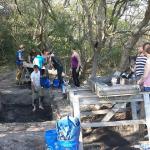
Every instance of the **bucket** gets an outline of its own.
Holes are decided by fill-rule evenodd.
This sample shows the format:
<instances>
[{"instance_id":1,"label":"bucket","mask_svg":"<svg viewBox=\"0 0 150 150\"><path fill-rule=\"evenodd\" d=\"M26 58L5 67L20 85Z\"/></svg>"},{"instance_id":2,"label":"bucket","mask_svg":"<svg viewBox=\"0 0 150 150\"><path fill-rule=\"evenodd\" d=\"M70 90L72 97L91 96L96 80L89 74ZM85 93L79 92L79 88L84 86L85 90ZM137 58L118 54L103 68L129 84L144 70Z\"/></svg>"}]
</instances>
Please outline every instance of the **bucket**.
<instances>
[{"instance_id":1,"label":"bucket","mask_svg":"<svg viewBox=\"0 0 150 150\"><path fill-rule=\"evenodd\" d=\"M57 133L55 129L51 130L49 130L45 132L45 138L46 146L47 150L56 150L57 148Z\"/></svg>"},{"instance_id":2,"label":"bucket","mask_svg":"<svg viewBox=\"0 0 150 150\"><path fill-rule=\"evenodd\" d=\"M79 142L77 141L73 141L65 140L67 141L63 140L58 140L58 144L59 150L79 150Z\"/></svg>"},{"instance_id":3,"label":"bucket","mask_svg":"<svg viewBox=\"0 0 150 150\"><path fill-rule=\"evenodd\" d=\"M60 87L59 86L59 80L58 79L54 79L53 82L53 86L56 88Z\"/></svg>"}]
</instances>

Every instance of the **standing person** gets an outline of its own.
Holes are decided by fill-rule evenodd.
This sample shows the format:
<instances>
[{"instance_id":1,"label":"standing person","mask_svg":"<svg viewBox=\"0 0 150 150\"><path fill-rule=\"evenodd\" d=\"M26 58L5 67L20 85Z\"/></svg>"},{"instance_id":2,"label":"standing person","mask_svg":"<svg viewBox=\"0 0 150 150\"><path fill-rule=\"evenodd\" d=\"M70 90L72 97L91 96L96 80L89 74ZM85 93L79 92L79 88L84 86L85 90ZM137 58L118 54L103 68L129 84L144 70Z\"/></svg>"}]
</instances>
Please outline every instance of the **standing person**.
<instances>
[{"instance_id":1,"label":"standing person","mask_svg":"<svg viewBox=\"0 0 150 150\"><path fill-rule=\"evenodd\" d=\"M57 70L57 74L59 82L59 86L60 88L63 83L63 79L62 75L63 71L63 66L59 58L55 56L53 52L50 52L50 63L54 68L55 69Z\"/></svg>"},{"instance_id":2,"label":"standing person","mask_svg":"<svg viewBox=\"0 0 150 150\"><path fill-rule=\"evenodd\" d=\"M144 69L144 74L138 82L138 84L143 85L144 89L143 87L144 91L150 92L150 47L147 47L145 51L146 53L147 59Z\"/></svg>"},{"instance_id":3,"label":"standing person","mask_svg":"<svg viewBox=\"0 0 150 150\"><path fill-rule=\"evenodd\" d=\"M42 56L44 60L44 64L47 64L48 60L46 59L48 58L47 51L48 50L44 49L42 51Z\"/></svg>"},{"instance_id":4,"label":"standing person","mask_svg":"<svg viewBox=\"0 0 150 150\"><path fill-rule=\"evenodd\" d=\"M34 48L32 48L29 54L28 59L29 63L33 63L33 61L36 56L36 52Z\"/></svg>"},{"instance_id":5,"label":"standing person","mask_svg":"<svg viewBox=\"0 0 150 150\"><path fill-rule=\"evenodd\" d=\"M71 61L71 65L72 75L74 83L75 86L79 87L80 86L79 77L79 73L81 66L81 62L79 54L75 51L77 50L72 50Z\"/></svg>"},{"instance_id":6,"label":"standing person","mask_svg":"<svg viewBox=\"0 0 150 150\"><path fill-rule=\"evenodd\" d=\"M24 45L20 45L19 48L19 49L16 53L16 62L17 68L16 79L16 83L19 84L21 79L23 68L24 54Z\"/></svg>"},{"instance_id":7,"label":"standing person","mask_svg":"<svg viewBox=\"0 0 150 150\"><path fill-rule=\"evenodd\" d=\"M37 52L37 56L34 58L33 63L33 64L38 66L40 71L41 71L42 68L44 64L44 60L40 53L41 52Z\"/></svg>"},{"instance_id":8,"label":"standing person","mask_svg":"<svg viewBox=\"0 0 150 150\"><path fill-rule=\"evenodd\" d=\"M31 83L32 95L32 99L33 113L36 109L36 99L40 100L39 101L39 107L40 109L44 109L42 105L43 98L44 98L43 94L43 90L40 83L40 73L39 69L37 65L34 65L33 69L35 70L31 73Z\"/></svg>"},{"instance_id":9,"label":"standing person","mask_svg":"<svg viewBox=\"0 0 150 150\"><path fill-rule=\"evenodd\" d=\"M146 42L148 43L144 43L143 46L139 46L138 49L138 54L136 60L135 70L137 81L143 76L144 72L144 67L146 63L147 59L147 57L145 53L145 49L150 46L150 43Z\"/></svg>"}]
</instances>

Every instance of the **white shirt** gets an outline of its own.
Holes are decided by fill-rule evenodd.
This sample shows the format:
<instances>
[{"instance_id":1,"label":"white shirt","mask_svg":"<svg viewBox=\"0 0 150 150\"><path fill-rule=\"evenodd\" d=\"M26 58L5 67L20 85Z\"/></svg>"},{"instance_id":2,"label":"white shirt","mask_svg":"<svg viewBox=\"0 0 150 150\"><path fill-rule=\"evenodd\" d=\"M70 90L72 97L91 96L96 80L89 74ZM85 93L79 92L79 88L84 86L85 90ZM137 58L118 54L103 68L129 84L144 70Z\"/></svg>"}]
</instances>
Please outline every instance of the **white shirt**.
<instances>
[{"instance_id":1,"label":"white shirt","mask_svg":"<svg viewBox=\"0 0 150 150\"><path fill-rule=\"evenodd\" d=\"M37 72L37 74L34 70L31 74L31 81L33 84L35 88L35 90L39 89L41 87L40 84L40 71Z\"/></svg>"}]
</instances>

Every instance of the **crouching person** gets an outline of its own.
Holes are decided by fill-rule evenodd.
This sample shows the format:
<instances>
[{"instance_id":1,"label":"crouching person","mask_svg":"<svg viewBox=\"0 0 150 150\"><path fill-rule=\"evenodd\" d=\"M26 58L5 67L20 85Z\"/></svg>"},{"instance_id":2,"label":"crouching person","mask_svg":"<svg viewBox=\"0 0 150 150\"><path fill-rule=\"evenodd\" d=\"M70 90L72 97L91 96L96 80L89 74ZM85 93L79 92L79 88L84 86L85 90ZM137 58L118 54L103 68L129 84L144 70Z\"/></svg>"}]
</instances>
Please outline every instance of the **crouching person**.
<instances>
[{"instance_id":1,"label":"crouching person","mask_svg":"<svg viewBox=\"0 0 150 150\"><path fill-rule=\"evenodd\" d=\"M43 92L43 90L40 84L40 72L37 65L34 65L33 69L35 70L31 73L31 82L32 94L32 98L33 112L36 110L36 99L40 100L39 101L39 107L40 109L44 109L42 103L44 97Z\"/></svg>"}]
</instances>

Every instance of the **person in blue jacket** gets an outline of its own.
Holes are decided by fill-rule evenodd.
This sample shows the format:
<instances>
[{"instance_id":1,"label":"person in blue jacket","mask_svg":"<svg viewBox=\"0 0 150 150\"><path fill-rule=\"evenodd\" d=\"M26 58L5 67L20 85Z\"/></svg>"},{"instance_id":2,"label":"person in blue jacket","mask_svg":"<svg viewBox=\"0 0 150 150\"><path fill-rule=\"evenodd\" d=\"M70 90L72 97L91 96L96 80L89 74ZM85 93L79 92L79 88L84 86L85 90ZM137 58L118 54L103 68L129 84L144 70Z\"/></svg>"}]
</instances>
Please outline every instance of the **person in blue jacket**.
<instances>
[{"instance_id":1,"label":"person in blue jacket","mask_svg":"<svg viewBox=\"0 0 150 150\"><path fill-rule=\"evenodd\" d=\"M16 63L17 69L16 78L16 82L17 84L20 83L21 78L22 74L23 67L24 55L24 49L25 51L24 45L20 45L19 48L19 50L17 50L16 55Z\"/></svg>"}]
</instances>

